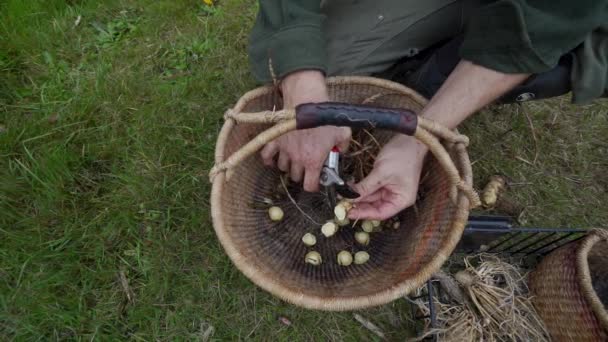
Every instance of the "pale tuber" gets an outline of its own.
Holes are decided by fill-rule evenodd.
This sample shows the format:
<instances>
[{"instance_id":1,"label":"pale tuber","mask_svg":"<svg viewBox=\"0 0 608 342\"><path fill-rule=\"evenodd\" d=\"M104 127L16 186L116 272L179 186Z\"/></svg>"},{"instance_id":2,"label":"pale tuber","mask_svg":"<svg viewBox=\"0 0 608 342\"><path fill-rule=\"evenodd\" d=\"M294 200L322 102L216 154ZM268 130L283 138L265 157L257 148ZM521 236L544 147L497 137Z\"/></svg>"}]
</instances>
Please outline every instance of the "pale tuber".
<instances>
[{"instance_id":1,"label":"pale tuber","mask_svg":"<svg viewBox=\"0 0 608 342\"><path fill-rule=\"evenodd\" d=\"M347 251L343 250L344 251L339 252L337 256L337 260L338 264L343 266L347 266L351 265L353 261L353 257L351 253Z\"/></svg>"},{"instance_id":2,"label":"pale tuber","mask_svg":"<svg viewBox=\"0 0 608 342\"><path fill-rule=\"evenodd\" d=\"M505 177L498 175L493 175L488 183L484 189L482 193L481 200L484 207L489 208L493 208L496 204L498 198L501 192L505 189L506 181Z\"/></svg>"},{"instance_id":3,"label":"pale tuber","mask_svg":"<svg viewBox=\"0 0 608 342\"><path fill-rule=\"evenodd\" d=\"M273 206L269 208L268 211L269 216L272 221L280 221L282 220L284 216L284 212L283 211L280 207L274 206Z\"/></svg>"},{"instance_id":4,"label":"pale tuber","mask_svg":"<svg viewBox=\"0 0 608 342\"><path fill-rule=\"evenodd\" d=\"M318 252L314 251L310 251L312 252L308 252L305 257L305 262L309 264L316 265L314 266L321 264L322 260L321 256Z\"/></svg>"},{"instance_id":5,"label":"pale tuber","mask_svg":"<svg viewBox=\"0 0 608 342\"><path fill-rule=\"evenodd\" d=\"M326 237L330 237L334 235L337 231L337 226L334 222L330 221L329 221L322 226L321 229L322 234Z\"/></svg>"},{"instance_id":6,"label":"pale tuber","mask_svg":"<svg viewBox=\"0 0 608 342\"><path fill-rule=\"evenodd\" d=\"M373 231L374 227L372 221L368 220L364 220L361 225L361 227L365 232L370 233Z\"/></svg>"},{"instance_id":7,"label":"pale tuber","mask_svg":"<svg viewBox=\"0 0 608 342\"><path fill-rule=\"evenodd\" d=\"M306 233L302 238L302 242L306 245L308 246L312 246L316 244L316 236L310 233Z\"/></svg>"},{"instance_id":8,"label":"pale tuber","mask_svg":"<svg viewBox=\"0 0 608 342\"><path fill-rule=\"evenodd\" d=\"M337 220L338 221L342 221L346 219L347 211L345 207L343 205L339 204L335 206L334 211L335 216Z\"/></svg>"},{"instance_id":9,"label":"pale tuber","mask_svg":"<svg viewBox=\"0 0 608 342\"><path fill-rule=\"evenodd\" d=\"M369 234L366 232L356 232L355 235L355 240L361 245L366 246L369 244L370 238Z\"/></svg>"},{"instance_id":10,"label":"pale tuber","mask_svg":"<svg viewBox=\"0 0 608 342\"><path fill-rule=\"evenodd\" d=\"M363 251L360 251L355 253L354 260L355 264L363 264L367 262L370 258L370 256L367 252Z\"/></svg>"}]
</instances>

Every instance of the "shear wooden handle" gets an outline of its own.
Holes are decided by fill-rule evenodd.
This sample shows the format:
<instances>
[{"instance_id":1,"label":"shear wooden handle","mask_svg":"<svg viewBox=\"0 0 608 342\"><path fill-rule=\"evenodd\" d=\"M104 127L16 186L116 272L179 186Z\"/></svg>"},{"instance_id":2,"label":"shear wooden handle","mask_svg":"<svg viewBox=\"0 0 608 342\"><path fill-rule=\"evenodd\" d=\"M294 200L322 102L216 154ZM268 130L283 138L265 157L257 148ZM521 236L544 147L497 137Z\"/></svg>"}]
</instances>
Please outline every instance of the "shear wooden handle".
<instances>
[{"instance_id":1,"label":"shear wooden handle","mask_svg":"<svg viewBox=\"0 0 608 342\"><path fill-rule=\"evenodd\" d=\"M296 125L297 129L305 129L328 125L335 126L346 126L354 128L376 128L389 130L408 135L414 135L418 124L417 116L413 111L402 109L383 108L366 105L355 105L336 102L324 102L322 103L309 103L301 104L296 107Z\"/></svg>"}]
</instances>

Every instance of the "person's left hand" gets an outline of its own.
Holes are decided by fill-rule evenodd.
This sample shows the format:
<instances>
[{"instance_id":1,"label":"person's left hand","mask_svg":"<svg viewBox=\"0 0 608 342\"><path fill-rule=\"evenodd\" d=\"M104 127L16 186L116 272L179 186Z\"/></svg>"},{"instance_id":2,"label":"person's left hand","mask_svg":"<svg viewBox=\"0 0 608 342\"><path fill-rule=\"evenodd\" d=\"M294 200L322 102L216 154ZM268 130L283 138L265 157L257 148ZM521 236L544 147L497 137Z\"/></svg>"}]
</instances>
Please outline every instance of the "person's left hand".
<instances>
[{"instance_id":1,"label":"person's left hand","mask_svg":"<svg viewBox=\"0 0 608 342\"><path fill-rule=\"evenodd\" d=\"M373 169L368 176L353 187L361 196L355 200L355 207L349 211L349 219L371 219L382 220L390 218L402 210L414 204L416 199L423 162L427 151L426 146L419 142L413 137L398 135L385 145L377 157Z\"/></svg>"}]
</instances>

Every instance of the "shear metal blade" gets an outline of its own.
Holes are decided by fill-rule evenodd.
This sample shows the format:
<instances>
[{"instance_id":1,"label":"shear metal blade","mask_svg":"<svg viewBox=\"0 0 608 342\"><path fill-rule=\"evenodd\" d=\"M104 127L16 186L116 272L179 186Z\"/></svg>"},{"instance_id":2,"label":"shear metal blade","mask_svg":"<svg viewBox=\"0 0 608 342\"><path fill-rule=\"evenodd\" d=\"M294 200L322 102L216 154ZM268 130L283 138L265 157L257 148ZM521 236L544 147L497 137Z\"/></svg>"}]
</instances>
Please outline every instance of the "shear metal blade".
<instances>
[{"instance_id":1,"label":"shear metal blade","mask_svg":"<svg viewBox=\"0 0 608 342\"><path fill-rule=\"evenodd\" d=\"M335 185L335 191L343 197L346 198L350 199L354 199L360 197L360 194L358 193L349 186L345 184L343 185Z\"/></svg>"},{"instance_id":2,"label":"shear metal blade","mask_svg":"<svg viewBox=\"0 0 608 342\"><path fill-rule=\"evenodd\" d=\"M327 191L327 196L330 208L333 210L333 209L336 205L337 201L336 196L336 187L335 185L331 185L326 187Z\"/></svg>"}]
</instances>

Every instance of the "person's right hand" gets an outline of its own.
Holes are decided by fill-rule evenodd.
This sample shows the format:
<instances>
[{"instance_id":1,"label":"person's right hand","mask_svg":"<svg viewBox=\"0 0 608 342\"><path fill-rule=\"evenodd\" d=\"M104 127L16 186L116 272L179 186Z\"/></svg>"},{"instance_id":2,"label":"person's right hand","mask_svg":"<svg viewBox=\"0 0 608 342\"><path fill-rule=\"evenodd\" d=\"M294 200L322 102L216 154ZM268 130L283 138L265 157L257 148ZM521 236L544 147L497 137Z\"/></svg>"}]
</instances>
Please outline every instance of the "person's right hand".
<instances>
[{"instance_id":1,"label":"person's right hand","mask_svg":"<svg viewBox=\"0 0 608 342\"><path fill-rule=\"evenodd\" d=\"M338 146L342 152L347 149L351 136L351 129L347 127L324 126L316 128L290 132L265 145L261 152L264 163L269 166L275 166L275 157L278 153L277 167L284 172L288 172L292 180L296 182L303 181L303 187L305 191L319 191L319 176L325 160L333 146ZM293 108L302 103L311 103L324 102L329 100L324 76L321 72L312 70L296 71L285 77L281 84L285 108Z\"/></svg>"}]
</instances>

